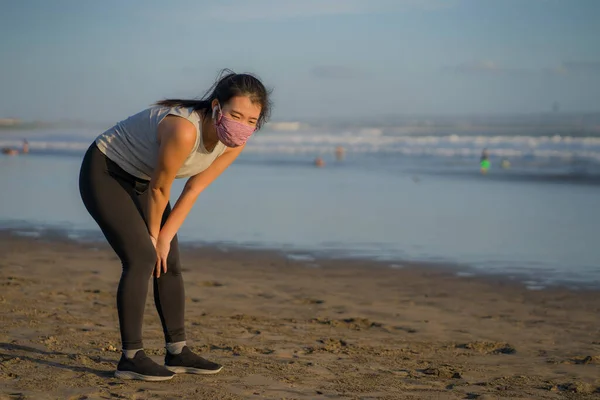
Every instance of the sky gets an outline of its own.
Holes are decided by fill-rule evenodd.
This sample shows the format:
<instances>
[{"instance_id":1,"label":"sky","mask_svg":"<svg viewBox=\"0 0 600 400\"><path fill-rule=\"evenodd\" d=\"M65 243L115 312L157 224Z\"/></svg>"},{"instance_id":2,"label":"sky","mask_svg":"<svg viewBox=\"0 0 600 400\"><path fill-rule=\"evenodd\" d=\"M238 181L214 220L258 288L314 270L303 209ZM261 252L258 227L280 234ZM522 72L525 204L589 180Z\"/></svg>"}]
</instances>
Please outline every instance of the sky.
<instances>
[{"instance_id":1,"label":"sky","mask_svg":"<svg viewBox=\"0 0 600 400\"><path fill-rule=\"evenodd\" d=\"M65 119L95 122L118 121L166 97L201 97L223 68L256 74L273 92L273 120L355 119L392 115L504 114L549 112L556 101L564 112L600 111L600 1L592 0L163 0L0 0L0 117L53 121Z\"/></svg>"}]
</instances>

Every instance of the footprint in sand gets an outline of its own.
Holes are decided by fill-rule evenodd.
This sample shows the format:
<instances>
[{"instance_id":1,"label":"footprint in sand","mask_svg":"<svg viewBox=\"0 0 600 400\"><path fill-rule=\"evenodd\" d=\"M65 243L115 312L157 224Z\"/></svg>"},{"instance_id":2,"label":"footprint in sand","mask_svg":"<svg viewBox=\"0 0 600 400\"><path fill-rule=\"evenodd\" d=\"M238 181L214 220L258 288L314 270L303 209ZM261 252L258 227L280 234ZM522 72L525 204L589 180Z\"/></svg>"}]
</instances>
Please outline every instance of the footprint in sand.
<instances>
[{"instance_id":1,"label":"footprint in sand","mask_svg":"<svg viewBox=\"0 0 600 400\"><path fill-rule=\"evenodd\" d=\"M476 341L458 345L455 347L457 348L473 350L486 354L512 354L516 353L516 349L507 343L505 342Z\"/></svg>"},{"instance_id":2,"label":"footprint in sand","mask_svg":"<svg viewBox=\"0 0 600 400\"><path fill-rule=\"evenodd\" d=\"M569 364L580 364L584 365L591 364L600 364L600 356L591 356L587 355L589 356L584 356L574 357L567 361L566 361L562 363Z\"/></svg>"},{"instance_id":3,"label":"footprint in sand","mask_svg":"<svg viewBox=\"0 0 600 400\"><path fill-rule=\"evenodd\" d=\"M547 388L549 390L555 392L566 392L582 394L587 394L600 393L600 387L595 387L589 383L576 381L574 382L568 382L560 384L553 385Z\"/></svg>"},{"instance_id":4,"label":"footprint in sand","mask_svg":"<svg viewBox=\"0 0 600 400\"><path fill-rule=\"evenodd\" d=\"M220 287L224 286L224 284L220 282L216 281L203 281L202 283L201 281L201 286L208 287Z\"/></svg>"},{"instance_id":5,"label":"footprint in sand","mask_svg":"<svg viewBox=\"0 0 600 400\"><path fill-rule=\"evenodd\" d=\"M420 371L421 372L426 375L433 376L446 379L462 379L462 375L454 366L448 365L442 365L438 367L429 367Z\"/></svg>"},{"instance_id":6,"label":"footprint in sand","mask_svg":"<svg viewBox=\"0 0 600 400\"><path fill-rule=\"evenodd\" d=\"M321 304L325 303L325 301L320 299L310 298L300 298L295 300L296 303L299 304L313 305L314 304Z\"/></svg>"}]
</instances>

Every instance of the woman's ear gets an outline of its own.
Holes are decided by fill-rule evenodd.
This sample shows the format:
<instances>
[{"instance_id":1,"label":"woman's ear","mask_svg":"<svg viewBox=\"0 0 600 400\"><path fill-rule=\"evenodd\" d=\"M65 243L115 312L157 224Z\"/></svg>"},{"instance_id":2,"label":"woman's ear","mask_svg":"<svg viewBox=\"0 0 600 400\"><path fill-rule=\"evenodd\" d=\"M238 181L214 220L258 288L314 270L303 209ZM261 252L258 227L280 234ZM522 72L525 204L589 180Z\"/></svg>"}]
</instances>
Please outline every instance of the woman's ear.
<instances>
[{"instance_id":1,"label":"woman's ear","mask_svg":"<svg viewBox=\"0 0 600 400\"><path fill-rule=\"evenodd\" d=\"M212 114L212 118L215 119L217 118L217 115L219 111L221 111L220 105L218 100L217 99L213 99L212 103L211 101Z\"/></svg>"}]
</instances>

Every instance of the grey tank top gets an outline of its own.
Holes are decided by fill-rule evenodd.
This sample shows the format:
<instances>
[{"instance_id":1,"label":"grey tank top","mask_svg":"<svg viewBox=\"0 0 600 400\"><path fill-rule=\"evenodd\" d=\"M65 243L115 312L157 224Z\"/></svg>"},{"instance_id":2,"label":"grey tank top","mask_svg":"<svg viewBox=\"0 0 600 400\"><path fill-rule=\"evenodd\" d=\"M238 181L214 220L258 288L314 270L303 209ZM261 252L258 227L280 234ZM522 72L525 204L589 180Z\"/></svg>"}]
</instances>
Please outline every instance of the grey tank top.
<instances>
[{"instance_id":1,"label":"grey tank top","mask_svg":"<svg viewBox=\"0 0 600 400\"><path fill-rule=\"evenodd\" d=\"M118 123L97 137L95 142L100 151L125 171L138 178L149 180L157 164L159 149L157 130L159 124L167 115L174 115L187 119L196 127L197 135L194 146L184 163L177 173L176 178L183 178L193 176L207 169L213 162L220 155L226 150L226 146L219 141L211 152L207 151L203 144L201 130L200 116L191 108L154 106L138 113Z\"/></svg>"}]
</instances>

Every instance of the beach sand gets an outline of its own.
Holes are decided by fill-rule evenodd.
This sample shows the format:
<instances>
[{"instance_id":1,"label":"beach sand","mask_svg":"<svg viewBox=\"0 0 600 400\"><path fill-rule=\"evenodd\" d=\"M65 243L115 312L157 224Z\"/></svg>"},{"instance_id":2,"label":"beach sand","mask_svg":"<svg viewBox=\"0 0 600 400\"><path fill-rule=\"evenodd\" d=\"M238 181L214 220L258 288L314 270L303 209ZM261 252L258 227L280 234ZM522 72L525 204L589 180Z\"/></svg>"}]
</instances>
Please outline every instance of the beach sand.
<instances>
[{"instance_id":1,"label":"beach sand","mask_svg":"<svg viewBox=\"0 0 600 400\"><path fill-rule=\"evenodd\" d=\"M392 268L377 262L354 260L291 260L276 252L206 248L182 249L186 295L188 342L192 349L225 366L221 373L213 376L178 375L168 382L121 381L112 377L120 352L115 296L121 266L110 248L101 244L80 244L57 238L20 238L3 231L0 236L0 399L431 399L600 398L600 298L597 291L571 291L559 288L531 291L521 284L500 278L457 277L453 268L405 263ZM143 336L147 353L159 362L164 354L161 328L149 289Z\"/></svg>"}]
</instances>

